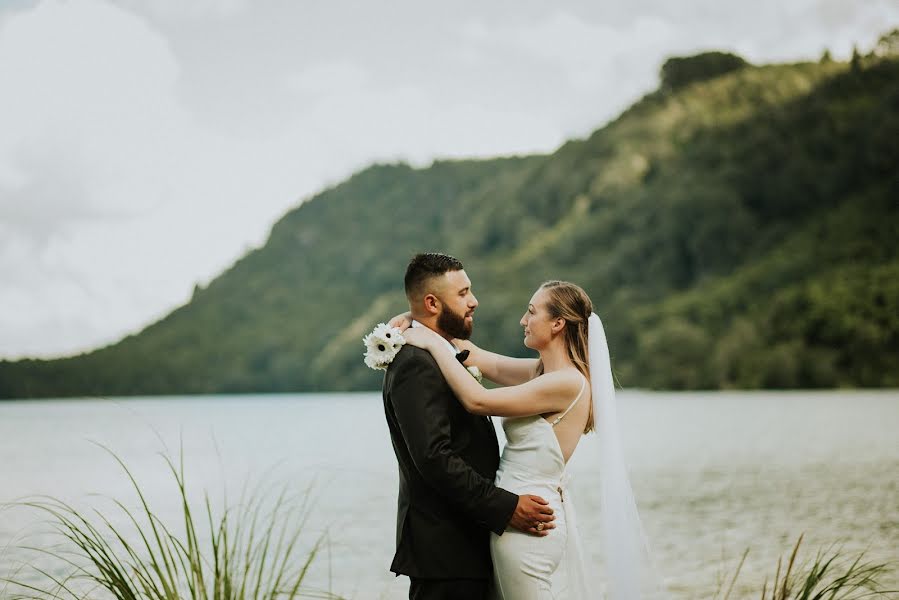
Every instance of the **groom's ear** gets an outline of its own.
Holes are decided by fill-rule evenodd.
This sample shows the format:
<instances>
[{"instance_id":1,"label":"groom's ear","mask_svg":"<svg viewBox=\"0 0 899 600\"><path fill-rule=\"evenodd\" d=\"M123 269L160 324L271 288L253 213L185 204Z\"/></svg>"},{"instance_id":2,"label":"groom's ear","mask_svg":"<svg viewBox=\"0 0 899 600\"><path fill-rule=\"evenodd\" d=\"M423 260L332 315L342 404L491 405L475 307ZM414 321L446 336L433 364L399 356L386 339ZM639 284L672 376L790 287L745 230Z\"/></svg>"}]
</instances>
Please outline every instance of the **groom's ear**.
<instances>
[{"instance_id":1,"label":"groom's ear","mask_svg":"<svg viewBox=\"0 0 899 600\"><path fill-rule=\"evenodd\" d=\"M433 294L428 294L424 295L423 301L423 305L425 310L427 314L432 315L436 315L440 313L440 300Z\"/></svg>"}]
</instances>

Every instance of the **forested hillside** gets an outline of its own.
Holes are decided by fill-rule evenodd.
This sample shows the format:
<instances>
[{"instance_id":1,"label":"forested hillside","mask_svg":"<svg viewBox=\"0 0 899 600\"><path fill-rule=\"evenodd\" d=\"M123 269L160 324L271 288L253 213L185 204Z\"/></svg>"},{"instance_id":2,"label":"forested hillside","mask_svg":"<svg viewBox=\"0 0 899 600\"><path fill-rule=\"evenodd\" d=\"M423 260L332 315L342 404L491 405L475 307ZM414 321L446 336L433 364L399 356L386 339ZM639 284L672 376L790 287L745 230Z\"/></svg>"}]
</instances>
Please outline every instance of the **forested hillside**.
<instances>
[{"instance_id":1,"label":"forested hillside","mask_svg":"<svg viewBox=\"0 0 899 600\"><path fill-rule=\"evenodd\" d=\"M0 362L0 397L378 389L382 375L363 366L361 338L373 325L404 309L402 278L407 259L417 251L440 250L462 259L479 298L474 342L505 353L527 355L518 321L534 288L547 278L571 279L585 287L606 324L617 377L622 386L683 389L899 386L899 60L873 56L852 61L752 66L731 55L712 53L665 63L659 88L586 139L568 142L551 155L440 162L419 170L402 164L373 166L308 200L276 222L266 245L245 255L185 305L138 333L97 351L60 360Z\"/></svg>"}]
</instances>

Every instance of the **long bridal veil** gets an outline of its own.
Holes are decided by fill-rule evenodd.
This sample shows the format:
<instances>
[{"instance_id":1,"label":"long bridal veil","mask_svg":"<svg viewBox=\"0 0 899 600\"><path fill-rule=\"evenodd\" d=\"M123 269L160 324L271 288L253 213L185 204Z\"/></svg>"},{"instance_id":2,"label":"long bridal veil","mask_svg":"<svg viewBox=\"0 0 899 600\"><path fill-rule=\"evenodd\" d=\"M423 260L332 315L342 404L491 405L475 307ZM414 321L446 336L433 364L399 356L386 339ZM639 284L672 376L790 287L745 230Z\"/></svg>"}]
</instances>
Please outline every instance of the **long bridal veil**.
<instances>
[{"instance_id":1,"label":"long bridal veil","mask_svg":"<svg viewBox=\"0 0 899 600\"><path fill-rule=\"evenodd\" d=\"M602 322L596 314L590 314L588 332L589 358L594 414L600 446L601 517L602 539L606 563L607 600L660 600L667 597L658 571L653 564L625 465L619 432L614 385L607 341Z\"/></svg>"}]
</instances>

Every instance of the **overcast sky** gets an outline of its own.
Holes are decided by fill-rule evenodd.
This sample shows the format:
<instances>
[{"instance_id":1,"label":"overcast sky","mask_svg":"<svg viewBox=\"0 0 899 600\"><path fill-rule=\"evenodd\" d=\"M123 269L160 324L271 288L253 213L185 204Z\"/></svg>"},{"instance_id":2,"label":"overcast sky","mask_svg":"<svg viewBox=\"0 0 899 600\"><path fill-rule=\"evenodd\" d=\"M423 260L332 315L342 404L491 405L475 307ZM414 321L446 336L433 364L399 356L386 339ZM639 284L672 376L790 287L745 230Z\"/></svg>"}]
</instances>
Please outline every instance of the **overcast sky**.
<instances>
[{"instance_id":1,"label":"overcast sky","mask_svg":"<svg viewBox=\"0 0 899 600\"><path fill-rule=\"evenodd\" d=\"M0 357L66 355L109 343L146 325L188 300L195 283L206 283L251 247L263 244L274 221L305 198L372 162L401 159L424 166L436 157L459 157L551 151L568 138L584 137L656 85L658 68L665 57L710 49L729 49L756 63L818 58L826 46L838 59L847 57L854 43L869 49L880 33L899 24L898 0L652 0L561 2L484 2L237 0L0 0Z\"/></svg>"}]
</instances>

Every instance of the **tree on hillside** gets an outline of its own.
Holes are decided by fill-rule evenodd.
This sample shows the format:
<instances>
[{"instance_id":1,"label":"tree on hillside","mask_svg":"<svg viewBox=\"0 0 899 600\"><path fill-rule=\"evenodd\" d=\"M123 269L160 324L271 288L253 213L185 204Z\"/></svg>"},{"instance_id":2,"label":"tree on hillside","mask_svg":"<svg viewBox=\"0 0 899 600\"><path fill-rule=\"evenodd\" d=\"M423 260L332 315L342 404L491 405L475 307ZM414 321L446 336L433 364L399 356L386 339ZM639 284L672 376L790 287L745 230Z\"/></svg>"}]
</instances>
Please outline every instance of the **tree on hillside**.
<instances>
[{"instance_id":1,"label":"tree on hillside","mask_svg":"<svg viewBox=\"0 0 899 600\"><path fill-rule=\"evenodd\" d=\"M668 91L676 90L694 82L707 80L744 67L750 64L741 57L731 53L714 51L687 57L674 57L665 61L661 68L661 89Z\"/></svg>"},{"instance_id":2,"label":"tree on hillside","mask_svg":"<svg viewBox=\"0 0 899 600\"><path fill-rule=\"evenodd\" d=\"M874 51L875 55L882 57L892 57L899 56L899 27L882 35L875 46Z\"/></svg>"}]
</instances>

